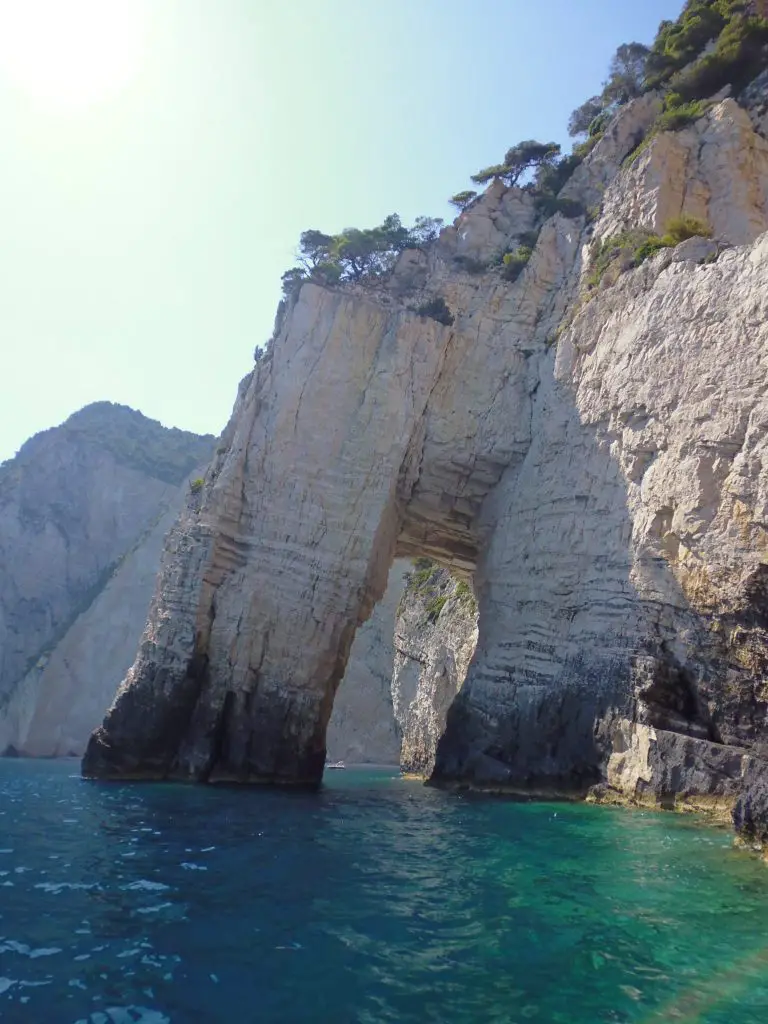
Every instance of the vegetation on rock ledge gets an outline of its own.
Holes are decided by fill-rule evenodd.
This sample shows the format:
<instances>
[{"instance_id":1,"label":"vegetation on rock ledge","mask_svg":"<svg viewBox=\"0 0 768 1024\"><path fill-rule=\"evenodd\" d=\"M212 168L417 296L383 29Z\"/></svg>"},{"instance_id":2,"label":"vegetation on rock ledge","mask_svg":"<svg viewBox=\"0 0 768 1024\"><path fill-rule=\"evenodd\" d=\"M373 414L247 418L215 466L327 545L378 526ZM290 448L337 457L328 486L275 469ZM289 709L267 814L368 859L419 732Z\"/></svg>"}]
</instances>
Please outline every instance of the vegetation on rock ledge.
<instances>
[{"instance_id":1,"label":"vegetation on rock ledge","mask_svg":"<svg viewBox=\"0 0 768 1024\"><path fill-rule=\"evenodd\" d=\"M416 597L423 607L425 625L436 623L447 602L452 598L456 600L465 612L473 616L477 613L477 606L473 591L466 581L457 579L445 568L425 557L414 559L414 572L405 575L405 589L397 610L398 615L402 614L405 600L409 597Z\"/></svg>"},{"instance_id":2,"label":"vegetation on rock ledge","mask_svg":"<svg viewBox=\"0 0 768 1024\"><path fill-rule=\"evenodd\" d=\"M379 226L368 229L348 228L334 236L312 229L302 233L297 254L299 264L284 273L282 279L285 296L295 293L304 281L311 280L330 286L344 281L361 282L380 278L391 271L400 253L409 248L421 248L435 240L443 223L440 218L418 217L412 228L406 228L397 214L391 214Z\"/></svg>"},{"instance_id":3,"label":"vegetation on rock ledge","mask_svg":"<svg viewBox=\"0 0 768 1024\"><path fill-rule=\"evenodd\" d=\"M570 154L562 156L559 144L528 139L509 147L501 162L479 170L470 180L479 185L499 179L509 186L519 186L534 195L539 221L558 213L568 218L597 219L599 208L585 209L579 202L559 195L564 185L601 139L614 115L623 105L651 90L660 90L664 108L627 161L636 158L659 132L680 130L704 115L711 104L711 97L728 84L739 91L768 66L768 19L760 16L755 0L687 0L678 19L663 21L651 46L632 41L617 47L601 92L588 99L571 114L567 130L576 141ZM379 226L368 229L349 228L333 236L315 229L303 232L297 254L299 262L282 276L285 297L293 296L306 279L327 285L349 282L369 283L389 274L402 250L427 245L437 237L443 220L419 216L411 228L404 227L399 217L393 213ZM455 257L456 264L469 273L481 273L498 264L506 280L515 281L529 259L531 246L521 240L517 248L488 263L462 255ZM647 233L639 241L637 233L626 232L620 244L611 239L611 249L620 249L635 262L672 243ZM463 213L479 195L468 188L452 195L448 201ZM430 301L417 311L445 323L452 322L452 313Z\"/></svg>"},{"instance_id":4,"label":"vegetation on rock ledge","mask_svg":"<svg viewBox=\"0 0 768 1024\"><path fill-rule=\"evenodd\" d=\"M665 248L673 248L691 237L711 238L712 231L703 221L691 216L681 216L670 220L666 226L664 235L659 236L648 230L639 228L630 229L593 244L591 252L591 271L587 279L588 290L594 290L604 283L611 284L624 272L639 266L650 257Z\"/></svg>"}]
</instances>

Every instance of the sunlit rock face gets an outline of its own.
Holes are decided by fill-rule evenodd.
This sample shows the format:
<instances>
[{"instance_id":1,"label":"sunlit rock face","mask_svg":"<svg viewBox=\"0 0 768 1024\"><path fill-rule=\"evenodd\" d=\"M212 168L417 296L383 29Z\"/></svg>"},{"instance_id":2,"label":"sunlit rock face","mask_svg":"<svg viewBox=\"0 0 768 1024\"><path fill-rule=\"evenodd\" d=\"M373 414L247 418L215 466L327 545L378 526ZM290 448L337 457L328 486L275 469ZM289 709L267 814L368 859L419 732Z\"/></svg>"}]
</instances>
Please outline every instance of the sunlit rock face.
<instances>
[{"instance_id":1,"label":"sunlit rock face","mask_svg":"<svg viewBox=\"0 0 768 1024\"><path fill-rule=\"evenodd\" d=\"M479 616L476 650L436 746L434 779L531 792L583 792L598 781L622 788L616 754L626 748L629 726L640 725L707 744L752 750L764 730L766 645L765 578L766 299L768 286L765 143L733 99L715 105L688 135L660 136L634 162L623 163L659 109L649 96L624 110L566 187L571 212L537 222L527 194L494 185L424 252L405 252L391 278L375 287L302 285L267 356L246 380L198 505L183 513L166 545L159 586L138 656L84 759L84 771L95 776L317 783L323 770L327 722L355 632L384 592L393 558L428 556L474 584ZM584 300L591 243L629 225L655 231L664 217L681 213L709 217L715 245L697 240L662 252ZM531 260L516 282L505 281L489 264L501 248L512 248L532 226L542 227ZM455 319L447 326L413 312L433 297L443 297ZM573 200L590 206L598 196L602 213L576 217ZM677 773L679 788L700 784Z\"/></svg>"},{"instance_id":2,"label":"sunlit rock face","mask_svg":"<svg viewBox=\"0 0 768 1024\"><path fill-rule=\"evenodd\" d=\"M145 620L164 537L184 500L179 486L212 453L213 439L166 428L126 407L97 402L73 415L62 425L34 436L0 472L0 752L46 755L80 753L131 661Z\"/></svg>"}]
</instances>

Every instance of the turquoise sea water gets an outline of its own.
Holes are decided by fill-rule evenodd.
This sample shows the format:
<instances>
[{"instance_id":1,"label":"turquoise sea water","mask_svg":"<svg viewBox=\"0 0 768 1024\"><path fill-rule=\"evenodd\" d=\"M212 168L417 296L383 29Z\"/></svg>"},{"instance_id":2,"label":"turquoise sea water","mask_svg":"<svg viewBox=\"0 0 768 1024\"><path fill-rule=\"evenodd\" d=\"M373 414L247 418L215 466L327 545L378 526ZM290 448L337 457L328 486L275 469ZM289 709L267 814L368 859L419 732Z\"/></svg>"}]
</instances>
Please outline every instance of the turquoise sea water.
<instances>
[{"instance_id":1,"label":"turquoise sea water","mask_svg":"<svg viewBox=\"0 0 768 1024\"><path fill-rule=\"evenodd\" d=\"M331 772L320 794L154 785L95 784L78 779L76 762L0 761L0 1021L42 1024L142 1024L423 1022L645 1022L768 1023L768 868L732 847L729 835L680 817L575 805L525 804L441 793L383 770Z\"/></svg>"}]
</instances>

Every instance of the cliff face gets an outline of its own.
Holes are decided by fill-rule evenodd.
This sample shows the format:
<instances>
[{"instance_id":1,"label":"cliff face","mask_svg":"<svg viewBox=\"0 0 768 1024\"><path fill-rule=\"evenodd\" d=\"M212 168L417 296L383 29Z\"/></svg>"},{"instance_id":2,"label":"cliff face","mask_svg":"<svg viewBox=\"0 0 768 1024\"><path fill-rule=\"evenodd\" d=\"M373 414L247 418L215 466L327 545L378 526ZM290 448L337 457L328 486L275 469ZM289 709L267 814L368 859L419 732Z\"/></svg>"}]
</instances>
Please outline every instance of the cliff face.
<instances>
[{"instance_id":1,"label":"cliff face","mask_svg":"<svg viewBox=\"0 0 768 1024\"><path fill-rule=\"evenodd\" d=\"M337 692L327 732L327 757L332 761L399 764L404 771L427 776L433 771L437 743L445 728L447 711L465 679L477 638L477 606L470 587L433 563L421 559L415 566L408 560L397 559L391 569L385 595L376 606L370 619L356 633L343 679Z\"/></svg>"},{"instance_id":2,"label":"cliff face","mask_svg":"<svg viewBox=\"0 0 768 1024\"><path fill-rule=\"evenodd\" d=\"M431 564L409 574L406 587L399 604L394 636L394 662L392 676L392 697L395 715L402 735L400 765L404 771L429 776L434 767L437 744L445 729L447 712L464 681L477 639L477 609L473 594L466 583L459 582L446 570Z\"/></svg>"},{"instance_id":3,"label":"cliff face","mask_svg":"<svg viewBox=\"0 0 768 1024\"><path fill-rule=\"evenodd\" d=\"M477 649L438 744L434 777L485 786L579 793L598 782L630 795L663 801L672 793L732 800L764 734L768 640L765 589L766 304L768 268L768 144L754 129L761 115L726 98L685 131L658 135L634 160L626 161L659 111L653 95L625 107L565 187L569 213L542 219L529 192L495 183L426 251L405 252L390 279L374 287L302 285L268 356L245 382L200 500L175 526L164 554L161 582L138 657L85 757L84 771L93 775L316 782L322 771L327 723L355 630L383 593L394 556L428 556L473 579L479 610ZM597 244L628 228L654 230L682 212L707 219L714 240L692 239L588 290ZM540 228L532 258L516 282L505 281L489 265L492 257ZM454 314L451 326L418 315L412 310L439 296ZM718 775L724 747L738 751Z\"/></svg>"},{"instance_id":4,"label":"cliff face","mask_svg":"<svg viewBox=\"0 0 768 1024\"><path fill-rule=\"evenodd\" d=\"M166 428L125 407L100 403L81 410L60 426L33 437L0 472L0 750L36 754L81 753L88 735L111 698L135 651L149 604L163 538L181 503L180 482L211 454L213 439Z\"/></svg>"}]
</instances>

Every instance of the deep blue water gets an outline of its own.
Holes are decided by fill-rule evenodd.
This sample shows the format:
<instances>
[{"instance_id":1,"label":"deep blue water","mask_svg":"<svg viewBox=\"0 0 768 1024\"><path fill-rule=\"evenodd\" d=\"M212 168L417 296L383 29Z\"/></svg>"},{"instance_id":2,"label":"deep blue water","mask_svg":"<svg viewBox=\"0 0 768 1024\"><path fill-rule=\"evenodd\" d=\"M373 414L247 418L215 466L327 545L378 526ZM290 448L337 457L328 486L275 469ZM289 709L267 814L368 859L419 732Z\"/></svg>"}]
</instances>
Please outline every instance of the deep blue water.
<instances>
[{"instance_id":1,"label":"deep blue water","mask_svg":"<svg viewBox=\"0 0 768 1024\"><path fill-rule=\"evenodd\" d=\"M768 868L733 848L729 835L677 816L574 805L524 804L443 793L400 778L392 771L331 772L320 794L155 785L96 784L79 780L75 762L0 761L0 1018L3 1022L142 1024L419 1022L559 1022L595 1024L602 1021L761 1024L768 1022Z\"/></svg>"}]
</instances>

